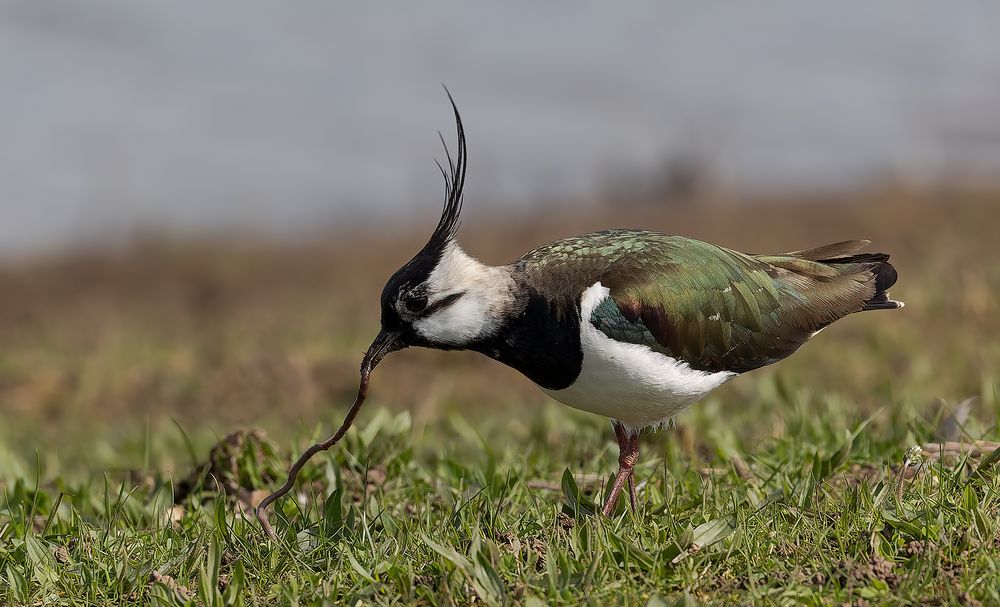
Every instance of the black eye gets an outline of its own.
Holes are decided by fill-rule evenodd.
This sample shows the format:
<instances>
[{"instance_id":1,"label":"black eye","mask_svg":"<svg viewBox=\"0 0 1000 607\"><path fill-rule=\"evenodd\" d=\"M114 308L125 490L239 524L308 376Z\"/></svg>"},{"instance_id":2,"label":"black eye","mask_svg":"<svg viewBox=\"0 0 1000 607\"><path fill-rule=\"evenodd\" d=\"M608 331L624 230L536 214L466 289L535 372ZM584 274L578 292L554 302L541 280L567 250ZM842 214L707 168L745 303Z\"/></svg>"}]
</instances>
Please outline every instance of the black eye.
<instances>
[{"instance_id":1,"label":"black eye","mask_svg":"<svg viewBox=\"0 0 1000 607\"><path fill-rule=\"evenodd\" d=\"M426 308L428 301L426 296L417 296L405 300L404 304L407 310L414 313L420 312Z\"/></svg>"}]
</instances>

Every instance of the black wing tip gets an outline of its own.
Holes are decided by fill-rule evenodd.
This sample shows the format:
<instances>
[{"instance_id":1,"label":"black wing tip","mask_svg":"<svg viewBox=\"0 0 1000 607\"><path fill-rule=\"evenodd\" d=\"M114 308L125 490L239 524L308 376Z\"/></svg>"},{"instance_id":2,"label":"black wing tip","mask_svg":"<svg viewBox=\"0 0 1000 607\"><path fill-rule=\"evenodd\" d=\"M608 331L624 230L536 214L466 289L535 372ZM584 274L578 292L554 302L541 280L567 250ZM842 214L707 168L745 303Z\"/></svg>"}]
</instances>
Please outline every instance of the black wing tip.
<instances>
[{"instance_id":1,"label":"black wing tip","mask_svg":"<svg viewBox=\"0 0 1000 607\"><path fill-rule=\"evenodd\" d=\"M888 291L897 281L898 273L894 267L889 261L890 255L886 253L863 253L815 260L830 265L839 265L860 264L870 272L874 280L875 294L863 304L862 311L898 309L904 307L904 302L890 299ZM861 240L835 244L823 248L838 248L844 245L866 243L870 242Z\"/></svg>"},{"instance_id":2,"label":"black wing tip","mask_svg":"<svg viewBox=\"0 0 1000 607\"><path fill-rule=\"evenodd\" d=\"M852 255L813 260L820 263L831 264L835 265L842 264L868 263L873 264L880 264L888 262L890 255L886 253L864 253Z\"/></svg>"},{"instance_id":3,"label":"black wing tip","mask_svg":"<svg viewBox=\"0 0 1000 607\"><path fill-rule=\"evenodd\" d=\"M903 308L905 304L901 301L890 299L888 289L896 283L898 276L896 269L888 262L889 256L885 254L872 254L879 259L865 260L872 265L871 271L875 281L875 295L864 304L863 310L887 310Z\"/></svg>"},{"instance_id":4,"label":"black wing tip","mask_svg":"<svg viewBox=\"0 0 1000 607\"><path fill-rule=\"evenodd\" d=\"M873 272L874 273L877 293L887 294L888 289L894 285L899 277L895 267L888 262L888 255L886 255L884 261L879 262Z\"/></svg>"}]
</instances>

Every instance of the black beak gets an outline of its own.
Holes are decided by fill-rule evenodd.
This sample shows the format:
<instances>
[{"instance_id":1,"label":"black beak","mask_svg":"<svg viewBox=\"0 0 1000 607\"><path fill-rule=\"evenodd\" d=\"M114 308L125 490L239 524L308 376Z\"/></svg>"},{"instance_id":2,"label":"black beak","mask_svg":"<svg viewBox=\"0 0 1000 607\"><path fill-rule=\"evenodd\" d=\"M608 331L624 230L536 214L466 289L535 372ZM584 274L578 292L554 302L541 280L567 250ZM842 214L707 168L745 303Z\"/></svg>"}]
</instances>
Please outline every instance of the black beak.
<instances>
[{"instance_id":1,"label":"black beak","mask_svg":"<svg viewBox=\"0 0 1000 607\"><path fill-rule=\"evenodd\" d=\"M406 347L402 334L395 332L387 331L383 329L378 334L368 349L364 356L361 366L361 373L363 377L367 377L383 358L386 355L392 352L400 350Z\"/></svg>"}]
</instances>

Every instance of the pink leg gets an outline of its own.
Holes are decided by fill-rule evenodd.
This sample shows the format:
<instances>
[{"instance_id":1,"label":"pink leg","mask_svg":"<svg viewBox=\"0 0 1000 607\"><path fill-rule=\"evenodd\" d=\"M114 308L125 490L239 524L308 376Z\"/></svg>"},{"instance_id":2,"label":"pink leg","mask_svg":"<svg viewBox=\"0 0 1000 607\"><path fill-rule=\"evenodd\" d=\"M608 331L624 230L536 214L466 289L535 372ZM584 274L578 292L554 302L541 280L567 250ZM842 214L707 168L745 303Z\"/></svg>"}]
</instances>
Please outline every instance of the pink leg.
<instances>
[{"instance_id":1,"label":"pink leg","mask_svg":"<svg viewBox=\"0 0 1000 607\"><path fill-rule=\"evenodd\" d=\"M631 506L634 512L636 508L635 479L634 468L639 456L638 441L638 433L630 436L622 423L613 419L612 425L615 432L620 451L619 458L619 470L616 476L611 490L607 497L603 510L604 516L611 516L618 498L627 481Z\"/></svg>"}]
</instances>

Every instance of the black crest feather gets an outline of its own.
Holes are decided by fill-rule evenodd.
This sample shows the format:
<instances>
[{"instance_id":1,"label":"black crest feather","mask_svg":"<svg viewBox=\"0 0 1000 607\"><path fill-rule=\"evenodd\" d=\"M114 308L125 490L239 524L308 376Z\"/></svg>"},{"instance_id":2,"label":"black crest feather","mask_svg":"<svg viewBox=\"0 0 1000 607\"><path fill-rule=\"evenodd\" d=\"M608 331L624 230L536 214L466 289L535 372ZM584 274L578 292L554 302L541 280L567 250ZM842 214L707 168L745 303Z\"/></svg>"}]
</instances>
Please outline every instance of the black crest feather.
<instances>
[{"instance_id":1,"label":"black crest feather","mask_svg":"<svg viewBox=\"0 0 1000 607\"><path fill-rule=\"evenodd\" d=\"M445 88L455 116L458 142L456 153L453 157L441 136L441 141L445 148L447 170L441 163L437 163L445 182L445 200L440 220L425 246L408 262L390 278L383 289L381 301L383 328L397 328L403 326L394 306L405 294L414 297L422 295L421 286L426 281L440 259L447 244L455 237L458 227L463 198L463 190L466 174L467 158L465 134L460 115L450 92Z\"/></svg>"},{"instance_id":2,"label":"black crest feather","mask_svg":"<svg viewBox=\"0 0 1000 607\"><path fill-rule=\"evenodd\" d=\"M447 242L454 237L458 229L463 200L463 191L467 166L467 154L465 134L460 114L450 92L445 86L445 91L453 108L456 124L458 142L455 157L453 158L443 137L439 133L445 152L448 166L447 171L440 163L436 161L438 167L445 181L445 200L440 219L425 248L429 250L438 250L444 247Z\"/></svg>"}]
</instances>

